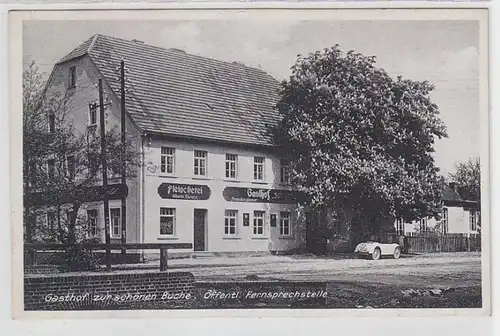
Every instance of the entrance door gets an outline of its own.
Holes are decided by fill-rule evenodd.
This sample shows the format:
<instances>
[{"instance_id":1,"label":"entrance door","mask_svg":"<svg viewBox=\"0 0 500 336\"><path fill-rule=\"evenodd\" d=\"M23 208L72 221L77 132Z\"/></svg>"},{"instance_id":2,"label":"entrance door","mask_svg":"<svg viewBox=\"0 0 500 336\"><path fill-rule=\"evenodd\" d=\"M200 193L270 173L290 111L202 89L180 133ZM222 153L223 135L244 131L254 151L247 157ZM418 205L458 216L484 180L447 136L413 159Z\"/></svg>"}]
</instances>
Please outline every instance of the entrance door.
<instances>
[{"instance_id":1,"label":"entrance door","mask_svg":"<svg viewBox=\"0 0 500 336\"><path fill-rule=\"evenodd\" d=\"M206 221L207 209L195 209L194 212L194 251L206 251L206 241L205 237L206 227Z\"/></svg>"}]
</instances>

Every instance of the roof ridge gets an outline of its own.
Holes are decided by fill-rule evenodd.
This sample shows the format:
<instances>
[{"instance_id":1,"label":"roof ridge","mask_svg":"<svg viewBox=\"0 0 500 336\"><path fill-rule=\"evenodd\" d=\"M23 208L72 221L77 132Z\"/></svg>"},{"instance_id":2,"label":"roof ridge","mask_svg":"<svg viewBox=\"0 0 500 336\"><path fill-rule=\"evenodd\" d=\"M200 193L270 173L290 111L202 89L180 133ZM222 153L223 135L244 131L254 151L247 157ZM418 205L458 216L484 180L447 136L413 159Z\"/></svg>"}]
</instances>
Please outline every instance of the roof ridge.
<instances>
[{"instance_id":1,"label":"roof ridge","mask_svg":"<svg viewBox=\"0 0 500 336\"><path fill-rule=\"evenodd\" d=\"M101 34L96 34L74 51L66 56L65 60L83 56L91 59L113 91L118 92L120 86L117 75L121 58L125 60L127 67L127 94L126 109L139 130L146 132L153 132L180 137L195 137L231 143L235 142L263 146L272 146L272 140L268 130L279 117L274 108L279 81L261 69L184 52L183 53L163 47Z\"/></svg>"},{"instance_id":2,"label":"roof ridge","mask_svg":"<svg viewBox=\"0 0 500 336\"><path fill-rule=\"evenodd\" d=\"M90 47L93 46L93 43L99 34L94 34L89 38L85 40L72 50L61 58L54 64L60 64L68 61L82 56L86 54L90 51ZM86 44L90 44L84 50L83 48Z\"/></svg>"},{"instance_id":3,"label":"roof ridge","mask_svg":"<svg viewBox=\"0 0 500 336\"><path fill-rule=\"evenodd\" d=\"M157 49L168 52L175 52L178 54L182 55L182 53L187 56L190 56L203 59L212 61L220 64L224 64L237 67L241 67L249 69L260 72L267 75L269 78L273 79L278 82L278 80L265 71L257 67L253 67L245 64L239 61L225 61L210 57L200 55L188 52L182 49L174 47L164 47L148 43L145 41L141 40L140 45ZM133 40L108 35L100 34L95 34L102 37L116 40L132 44L138 44ZM178 51L183 51L181 53Z\"/></svg>"},{"instance_id":4,"label":"roof ridge","mask_svg":"<svg viewBox=\"0 0 500 336\"><path fill-rule=\"evenodd\" d=\"M93 35L92 40L88 48L87 49L87 54L91 55L90 54L96 42L100 35L101 34L97 33Z\"/></svg>"}]
</instances>

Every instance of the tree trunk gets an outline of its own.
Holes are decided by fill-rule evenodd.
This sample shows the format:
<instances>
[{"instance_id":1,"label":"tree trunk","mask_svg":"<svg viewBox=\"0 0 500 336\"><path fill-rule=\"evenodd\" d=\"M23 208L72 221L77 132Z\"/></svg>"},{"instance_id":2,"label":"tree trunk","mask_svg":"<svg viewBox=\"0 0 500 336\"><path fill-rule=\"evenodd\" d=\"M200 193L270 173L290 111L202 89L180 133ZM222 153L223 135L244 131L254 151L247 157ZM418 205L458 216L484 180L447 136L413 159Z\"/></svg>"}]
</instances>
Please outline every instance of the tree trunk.
<instances>
[{"instance_id":1,"label":"tree trunk","mask_svg":"<svg viewBox=\"0 0 500 336\"><path fill-rule=\"evenodd\" d=\"M79 203L73 203L72 208L71 216L68 223L68 242L71 244L76 244L77 240L76 233L76 221L78 216L78 212L80 208L81 204Z\"/></svg>"}]
</instances>

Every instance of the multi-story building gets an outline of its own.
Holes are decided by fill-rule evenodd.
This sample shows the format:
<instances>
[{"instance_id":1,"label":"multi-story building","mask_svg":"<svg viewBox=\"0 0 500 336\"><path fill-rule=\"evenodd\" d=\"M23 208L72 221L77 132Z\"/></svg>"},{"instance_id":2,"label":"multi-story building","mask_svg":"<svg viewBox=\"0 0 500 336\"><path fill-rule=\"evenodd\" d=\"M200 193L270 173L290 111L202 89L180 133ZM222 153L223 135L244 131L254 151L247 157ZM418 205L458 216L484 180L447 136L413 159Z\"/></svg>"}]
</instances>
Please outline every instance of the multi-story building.
<instances>
[{"instance_id":1,"label":"multi-story building","mask_svg":"<svg viewBox=\"0 0 500 336\"><path fill-rule=\"evenodd\" d=\"M272 142L271 130L279 118L276 108L278 82L263 71L237 63L229 63L189 54L181 50L159 48L136 40L130 41L96 34L65 56L55 65L47 86L49 91L62 92L69 98L69 113L76 131L83 132L99 127L99 110L92 104L98 101L97 81L102 78L107 102L105 113L106 128L120 125L120 61L124 60L126 68L126 119L127 139L133 142L142 163L139 173L127 179L126 231L122 228L121 199L110 200L110 234L112 241L121 240L124 231L128 242L168 242L193 243L193 251L228 252L253 251L292 251L304 245L304 220L288 184L288 170L287 163ZM93 228L90 233L98 235L104 241L104 212L103 201L86 203L81 211ZM109 183L119 183L119 178L112 178Z\"/></svg>"}]
</instances>

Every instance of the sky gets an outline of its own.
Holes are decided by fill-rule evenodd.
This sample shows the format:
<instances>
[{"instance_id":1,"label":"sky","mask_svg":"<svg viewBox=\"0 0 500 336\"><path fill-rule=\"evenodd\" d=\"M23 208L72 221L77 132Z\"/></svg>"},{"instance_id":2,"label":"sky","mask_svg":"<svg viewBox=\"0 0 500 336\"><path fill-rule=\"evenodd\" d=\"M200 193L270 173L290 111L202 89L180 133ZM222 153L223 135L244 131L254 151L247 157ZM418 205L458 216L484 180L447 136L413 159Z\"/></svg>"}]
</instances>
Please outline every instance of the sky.
<instances>
[{"instance_id":1,"label":"sky","mask_svg":"<svg viewBox=\"0 0 500 336\"><path fill-rule=\"evenodd\" d=\"M427 80L437 87L432 95L433 101L439 106L441 118L447 127L449 138L435 141L435 160L445 176L455 170L455 164L480 155L479 84L479 26L477 21L374 21L314 20L310 21L284 20L258 20L134 21L27 21L23 28L23 65L35 61L48 77L55 62L91 36L96 33L128 39L137 39L149 44L167 48L178 48L190 53L230 62L237 61L253 67L260 68L279 80L287 78L298 54L305 54L338 44L345 51L354 50L368 56L377 56L377 65L392 75L417 80Z\"/></svg>"}]
</instances>

